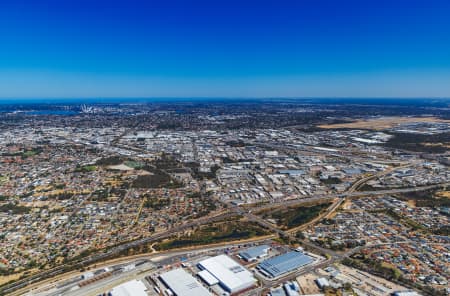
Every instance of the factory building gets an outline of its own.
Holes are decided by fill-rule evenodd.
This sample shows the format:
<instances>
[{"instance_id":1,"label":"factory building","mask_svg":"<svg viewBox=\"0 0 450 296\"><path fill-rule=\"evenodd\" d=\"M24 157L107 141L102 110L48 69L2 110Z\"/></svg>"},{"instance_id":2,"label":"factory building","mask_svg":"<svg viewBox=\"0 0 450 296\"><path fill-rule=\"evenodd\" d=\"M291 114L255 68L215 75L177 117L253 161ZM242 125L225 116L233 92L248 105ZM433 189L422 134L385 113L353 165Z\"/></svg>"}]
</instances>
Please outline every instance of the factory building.
<instances>
[{"instance_id":1,"label":"factory building","mask_svg":"<svg viewBox=\"0 0 450 296\"><path fill-rule=\"evenodd\" d=\"M137 280L134 280L127 282L113 288L108 294L112 295L113 296L147 296L147 288L142 281Z\"/></svg>"},{"instance_id":2,"label":"factory building","mask_svg":"<svg viewBox=\"0 0 450 296\"><path fill-rule=\"evenodd\" d=\"M206 270L202 270L197 274L208 286L212 286L218 284L220 284L219 283L218 279L213 276L210 272Z\"/></svg>"},{"instance_id":3,"label":"factory building","mask_svg":"<svg viewBox=\"0 0 450 296\"><path fill-rule=\"evenodd\" d=\"M180 268L161 274L160 277L161 281L167 286L174 295L179 296L189 296L193 295L198 296L211 296L211 293L202 285L190 274L184 270Z\"/></svg>"},{"instance_id":4,"label":"factory building","mask_svg":"<svg viewBox=\"0 0 450 296\"><path fill-rule=\"evenodd\" d=\"M198 267L203 271L207 271L202 274L202 278L207 282L206 278L212 279L212 277L217 279L218 283L223 289L231 294L234 294L245 290L255 286L257 280L254 278L253 274L241 265L226 255L219 255L199 262ZM210 274L209 276L206 272Z\"/></svg>"},{"instance_id":5,"label":"factory building","mask_svg":"<svg viewBox=\"0 0 450 296\"><path fill-rule=\"evenodd\" d=\"M268 245L259 245L261 246L257 246L250 248L249 248L239 253L239 257L240 257L246 261L249 262L257 261L256 260L267 256L270 248Z\"/></svg>"},{"instance_id":6,"label":"factory building","mask_svg":"<svg viewBox=\"0 0 450 296\"><path fill-rule=\"evenodd\" d=\"M320 289L324 289L326 287L330 286L330 284L328 280L326 278L322 277L323 278L319 278L315 280L316 283Z\"/></svg>"},{"instance_id":7,"label":"factory building","mask_svg":"<svg viewBox=\"0 0 450 296\"><path fill-rule=\"evenodd\" d=\"M415 291L410 290L408 291L398 291L393 293L394 296L418 296L422 295L420 294Z\"/></svg>"},{"instance_id":8,"label":"factory building","mask_svg":"<svg viewBox=\"0 0 450 296\"><path fill-rule=\"evenodd\" d=\"M304 266L309 264L313 262L313 259L311 257L300 252L292 251L269 259L268 259L259 264L257 267L264 275L274 278L282 275Z\"/></svg>"}]
</instances>

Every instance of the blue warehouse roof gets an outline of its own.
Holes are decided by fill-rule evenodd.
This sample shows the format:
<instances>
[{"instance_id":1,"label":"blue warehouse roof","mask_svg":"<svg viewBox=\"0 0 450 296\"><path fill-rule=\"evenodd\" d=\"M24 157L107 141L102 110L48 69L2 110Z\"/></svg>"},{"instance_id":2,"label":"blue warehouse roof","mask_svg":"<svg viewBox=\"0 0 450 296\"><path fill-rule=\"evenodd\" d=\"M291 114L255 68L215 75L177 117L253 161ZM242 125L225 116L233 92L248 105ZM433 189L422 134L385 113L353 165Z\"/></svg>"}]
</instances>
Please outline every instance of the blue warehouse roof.
<instances>
[{"instance_id":1,"label":"blue warehouse roof","mask_svg":"<svg viewBox=\"0 0 450 296\"><path fill-rule=\"evenodd\" d=\"M311 257L304 254L300 252L293 251L265 260L257 266L266 273L273 277L277 277L284 274L306 265L314 261Z\"/></svg>"}]
</instances>

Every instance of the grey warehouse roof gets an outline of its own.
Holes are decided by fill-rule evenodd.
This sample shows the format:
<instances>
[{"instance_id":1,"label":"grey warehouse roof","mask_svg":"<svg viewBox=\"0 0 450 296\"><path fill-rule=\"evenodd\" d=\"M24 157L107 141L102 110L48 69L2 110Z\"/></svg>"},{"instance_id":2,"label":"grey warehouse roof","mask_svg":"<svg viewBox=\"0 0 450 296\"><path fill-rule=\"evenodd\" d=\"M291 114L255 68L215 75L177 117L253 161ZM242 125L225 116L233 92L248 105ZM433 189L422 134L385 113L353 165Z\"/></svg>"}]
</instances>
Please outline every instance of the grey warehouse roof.
<instances>
[{"instance_id":1,"label":"grey warehouse roof","mask_svg":"<svg viewBox=\"0 0 450 296\"><path fill-rule=\"evenodd\" d=\"M277 277L281 275L313 262L312 258L300 252L292 251L266 260L259 264L258 267L268 274L273 277Z\"/></svg>"},{"instance_id":2,"label":"grey warehouse roof","mask_svg":"<svg viewBox=\"0 0 450 296\"><path fill-rule=\"evenodd\" d=\"M298 175L304 175L305 173L305 171L303 170L280 170L279 173L281 174Z\"/></svg>"},{"instance_id":3,"label":"grey warehouse roof","mask_svg":"<svg viewBox=\"0 0 450 296\"><path fill-rule=\"evenodd\" d=\"M176 296L188 296L192 295L201 296L209 296L211 295L206 288L201 285L195 278L184 270L180 268L161 274L160 276L161 280L169 287Z\"/></svg>"},{"instance_id":4,"label":"grey warehouse roof","mask_svg":"<svg viewBox=\"0 0 450 296\"><path fill-rule=\"evenodd\" d=\"M250 260L250 259L265 255L270 247L267 245L260 245L258 246L252 247L245 250L239 253L240 256L246 260Z\"/></svg>"}]
</instances>

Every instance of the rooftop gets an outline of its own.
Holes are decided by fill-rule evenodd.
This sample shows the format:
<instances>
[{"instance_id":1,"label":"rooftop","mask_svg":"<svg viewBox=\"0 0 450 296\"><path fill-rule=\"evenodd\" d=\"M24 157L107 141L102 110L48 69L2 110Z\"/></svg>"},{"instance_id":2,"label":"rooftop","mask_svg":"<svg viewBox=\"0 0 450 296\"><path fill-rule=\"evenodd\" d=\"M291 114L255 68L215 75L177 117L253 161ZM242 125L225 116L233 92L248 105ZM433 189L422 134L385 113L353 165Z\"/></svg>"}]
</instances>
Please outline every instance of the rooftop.
<instances>
[{"instance_id":1,"label":"rooftop","mask_svg":"<svg viewBox=\"0 0 450 296\"><path fill-rule=\"evenodd\" d=\"M207 296L211 295L206 288L199 283L195 278L184 270L180 268L161 274L160 277L164 283L168 286L173 293L178 296L187 296L191 295L202 296Z\"/></svg>"},{"instance_id":2,"label":"rooftop","mask_svg":"<svg viewBox=\"0 0 450 296\"><path fill-rule=\"evenodd\" d=\"M214 277L216 277L225 288L232 292L236 292L250 287L256 283L256 279L254 278L252 273L226 255L220 255L201 261L199 264L200 267L205 269L209 271Z\"/></svg>"},{"instance_id":3,"label":"rooftop","mask_svg":"<svg viewBox=\"0 0 450 296\"><path fill-rule=\"evenodd\" d=\"M111 290L111 295L114 296L147 296L146 290L147 290L146 286L140 281L136 280L131 280L133 281L130 281L115 287Z\"/></svg>"},{"instance_id":4,"label":"rooftop","mask_svg":"<svg viewBox=\"0 0 450 296\"><path fill-rule=\"evenodd\" d=\"M244 259L248 261L250 261L255 258L263 256L267 254L267 251L270 247L267 245L261 245L253 247L252 247L245 250L239 253L240 256Z\"/></svg>"},{"instance_id":5,"label":"rooftop","mask_svg":"<svg viewBox=\"0 0 450 296\"><path fill-rule=\"evenodd\" d=\"M313 262L312 258L300 252L292 251L269 259L268 259L259 264L258 267L268 274L273 277L277 277L281 275Z\"/></svg>"}]
</instances>

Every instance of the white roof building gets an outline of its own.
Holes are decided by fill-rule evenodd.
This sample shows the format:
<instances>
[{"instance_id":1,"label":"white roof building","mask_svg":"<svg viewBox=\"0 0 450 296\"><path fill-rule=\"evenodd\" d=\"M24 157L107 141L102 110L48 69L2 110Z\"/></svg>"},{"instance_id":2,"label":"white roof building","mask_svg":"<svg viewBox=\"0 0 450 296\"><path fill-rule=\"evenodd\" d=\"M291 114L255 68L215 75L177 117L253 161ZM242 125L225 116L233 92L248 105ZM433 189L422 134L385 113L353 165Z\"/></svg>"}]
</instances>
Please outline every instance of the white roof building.
<instances>
[{"instance_id":1,"label":"white roof building","mask_svg":"<svg viewBox=\"0 0 450 296\"><path fill-rule=\"evenodd\" d=\"M330 286L330 285L327 279L323 277L321 278L319 278L315 280L320 289L322 289L326 287Z\"/></svg>"},{"instance_id":2,"label":"white roof building","mask_svg":"<svg viewBox=\"0 0 450 296\"><path fill-rule=\"evenodd\" d=\"M394 293L392 293L396 296L419 296L422 294L420 294L415 291L398 291Z\"/></svg>"},{"instance_id":3,"label":"white roof building","mask_svg":"<svg viewBox=\"0 0 450 296\"><path fill-rule=\"evenodd\" d=\"M198 265L200 269L206 270L218 280L220 285L227 291L233 294L244 290L253 287L257 281L254 277L252 273L246 269L241 265L229 257L225 255L220 255L201 261Z\"/></svg>"},{"instance_id":4,"label":"white roof building","mask_svg":"<svg viewBox=\"0 0 450 296\"><path fill-rule=\"evenodd\" d=\"M203 270L196 274L210 286L214 285L219 283L218 279L213 276L210 272L206 270Z\"/></svg>"},{"instance_id":5,"label":"white roof building","mask_svg":"<svg viewBox=\"0 0 450 296\"><path fill-rule=\"evenodd\" d=\"M147 289L145 285L141 281L137 280L133 280L128 282L127 282L118 286L114 287L110 292L112 296L148 296L147 292L146 294Z\"/></svg>"},{"instance_id":6,"label":"white roof building","mask_svg":"<svg viewBox=\"0 0 450 296\"><path fill-rule=\"evenodd\" d=\"M161 273L160 278L169 289L177 296L189 296L193 295L198 296L209 296L211 295L205 287L195 279L192 275L188 273L183 269L179 268L162 274Z\"/></svg>"}]
</instances>

